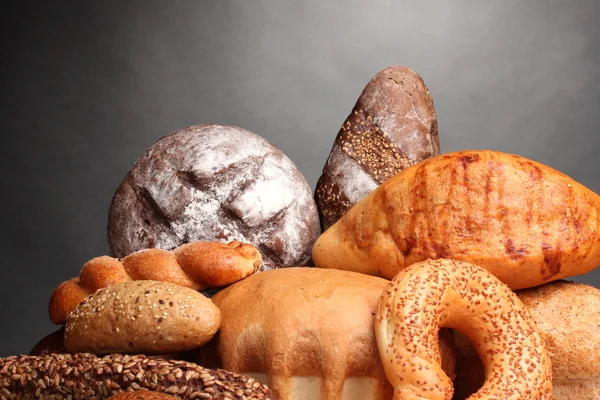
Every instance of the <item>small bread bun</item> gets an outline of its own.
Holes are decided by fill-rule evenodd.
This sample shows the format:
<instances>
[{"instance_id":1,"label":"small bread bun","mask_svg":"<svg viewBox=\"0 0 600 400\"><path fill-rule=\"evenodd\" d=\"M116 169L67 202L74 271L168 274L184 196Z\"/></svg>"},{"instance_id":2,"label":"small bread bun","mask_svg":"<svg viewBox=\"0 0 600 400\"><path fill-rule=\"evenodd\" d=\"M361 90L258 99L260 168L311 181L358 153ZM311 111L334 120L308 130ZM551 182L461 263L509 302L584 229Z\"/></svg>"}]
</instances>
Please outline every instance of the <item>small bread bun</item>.
<instances>
[{"instance_id":1,"label":"small bread bun","mask_svg":"<svg viewBox=\"0 0 600 400\"><path fill-rule=\"evenodd\" d=\"M84 300L70 316L65 328L64 343L67 350L72 353L81 352L88 352L96 354L119 353L133 353L160 354L181 352L199 347L211 339L220 326L220 312L210 300L194 290L170 283L151 281L131 281L113 285L95 292Z\"/></svg>"},{"instance_id":2,"label":"small bread bun","mask_svg":"<svg viewBox=\"0 0 600 400\"><path fill-rule=\"evenodd\" d=\"M176 400L177 398L171 395L163 393L144 390L145 391L139 390L138 391L126 392L115 395L106 400Z\"/></svg>"}]
</instances>

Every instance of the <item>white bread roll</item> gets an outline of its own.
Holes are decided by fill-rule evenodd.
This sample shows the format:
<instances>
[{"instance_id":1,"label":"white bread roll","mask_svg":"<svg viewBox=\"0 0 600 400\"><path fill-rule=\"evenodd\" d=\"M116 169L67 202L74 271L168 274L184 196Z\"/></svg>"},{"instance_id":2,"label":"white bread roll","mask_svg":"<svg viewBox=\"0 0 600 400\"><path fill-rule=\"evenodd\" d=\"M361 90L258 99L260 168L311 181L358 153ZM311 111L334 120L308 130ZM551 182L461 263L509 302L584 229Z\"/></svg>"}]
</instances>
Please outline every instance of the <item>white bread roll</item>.
<instances>
[{"instance_id":1,"label":"white bread roll","mask_svg":"<svg viewBox=\"0 0 600 400\"><path fill-rule=\"evenodd\" d=\"M536 321L552 363L553 387L553 400L600 400L600 290L588 285L566 281L557 281L537 287L516 292L518 296ZM457 358L455 388L455 399L461 400L477 390L483 381L483 370L478 356L466 337L459 334L454 334L457 351Z\"/></svg>"},{"instance_id":2,"label":"white bread roll","mask_svg":"<svg viewBox=\"0 0 600 400\"><path fill-rule=\"evenodd\" d=\"M375 341L374 330L375 311L381 295L389 282L384 279L348 271L307 268L285 268L258 273L222 290L211 299L221 311L222 319L221 329L212 343L216 348L223 368L252 376L263 382L269 382L269 386L280 400L307 400L320 399L335 400L392 399L392 389L385 376ZM446 373L454 377L454 356L449 333L444 330L441 351Z\"/></svg>"}]
</instances>

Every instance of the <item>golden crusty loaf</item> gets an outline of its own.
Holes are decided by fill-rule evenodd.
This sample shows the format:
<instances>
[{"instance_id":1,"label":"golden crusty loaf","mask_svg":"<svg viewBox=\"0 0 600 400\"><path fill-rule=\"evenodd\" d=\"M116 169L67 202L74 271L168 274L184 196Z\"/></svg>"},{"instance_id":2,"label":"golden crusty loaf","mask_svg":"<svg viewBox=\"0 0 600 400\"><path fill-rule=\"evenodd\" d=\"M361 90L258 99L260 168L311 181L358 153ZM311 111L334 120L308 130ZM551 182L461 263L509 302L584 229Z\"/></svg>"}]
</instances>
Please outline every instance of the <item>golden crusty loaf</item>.
<instances>
[{"instance_id":1,"label":"golden crusty loaf","mask_svg":"<svg viewBox=\"0 0 600 400\"><path fill-rule=\"evenodd\" d=\"M212 299L222 312L222 327L214 340L223 368L259 378L269 386L280 400L342 399L347 400L370 399L392 399L391 387L385 377L374 336L374 315L380 297L389 281L383 279L347 271L306 268L287 268L258 273L219 292ZM447 336L442 336L442 348L446 371L453 375L454 357Z\"/></svg>"},{"instance_id":2,"label":"golden crusty loaf","mask_svg":"<svg viewBox=\"0 0 600 400\"><path fill-rule=\"evenodd\" d=\"M438 348L437 333L440 327L449 327L457 329L472 339L484 363L486 373L484 385L469 399L538 400L550 400L552 396L552 374L551 364L542 339L533 319L515 293L488 271L478 266L454 260L428 260L414 264L400 272L391 282L384 292L377 310L375 328L375 335L386 374L394 388L394 400L414 399L451 400L453 393L452 379L443 373Z\"/></svg>"},{"instance_id":3,"label":"golden crusty loaf","mask_svg":"<svg viewBox=\"0 0 600 400\"><path fill-rule=\"evenodd\" d=\"M138 391L125 392L112 396L107 400L176 400L177 398L171 395L159 392L150 391L146 390L136 390Z\"/></svg>"},{"instance_id":4,"label":"golden crusty loaf","mask_svg":"<svg viewBox=\"0 0 600 400\"><path fill-rule=\"evenodd\" d=\"M211 339L220 326L220 312L210 299L198 292L172 283L152 281L131 281L113 285L97 291L85 299L71 315L65 327L64 340L65 348L70 352L88 352L97 354L118 353L139 353L159 354L180 352L199 347Z\"/></svg>"},{"instance_id":5,"label":"golden crusty loaf","mask_svg":"<svg viewBox=\"0 0 600 400\"><path fill-rule=\"evenodd\" d=\"M513 289L527 288L562 278L585 273L600 265L600 196L561 173L543 165L519 156L490 151L464 151L434 157L406 169L388 180L351 209L317 240L313 249L313 260L318 267L345 269L391 278L408 265L427 259L447 258L460 260L484 267Z\"/></svg>"},{"instance_id":6,"label":"golden crusty loaf","mask_svg":"<svg viewBox=\"0 0 600 400\"><path fill-rule=\"evenodd\" d=\"M211 370L189 362L148 358L142 355L128 355L114 354L100 358L91 354L54 354L41 357L35 356L13 356L0 359L0 395L4 399L45 399L104 400L125 391L145 389L175 395L182 400L203 399L234 399L243 400L274 399L270 390L252 378L222 370Z\"/></svg>"},{"instance_id":7,"label":"golden crusty loaf","mask_svg":"<svg viewBox=\"0 0 600 400\"><path fill-rule=\"evenodd\" d=\"M52 321L57 324L63 324L67 319L69 314L90 294L99 289L113 284L135 280L150 280L170 282L197 290L227 286L257 271L262 263L262 255L253 245L234 241L229 243L207 242L194 242L182 245L173 251L158 249L140 250L121 259L104 256L93 258L83 266L79 277L64 282L52 292L49 307L49 314Z\"/></svg>"},{"instance_id":8,"label":"golden crusty loaf","mask_svg":"<svg viewBox=\"0 0 600 400\"><path fill-rule=\"evenodd\" d=\"M573 282L558 281L530 289L517 291L518 296L529 311L536 323L541 334L552 363L553 385L553 399L558 400L600 400L600 290L591 286ZM479 388L482 382L483 368L475 350L464 336L454 333L457 350L457 376L455 383L457 400L465 398Z\"/></svg>"}]
</instances>

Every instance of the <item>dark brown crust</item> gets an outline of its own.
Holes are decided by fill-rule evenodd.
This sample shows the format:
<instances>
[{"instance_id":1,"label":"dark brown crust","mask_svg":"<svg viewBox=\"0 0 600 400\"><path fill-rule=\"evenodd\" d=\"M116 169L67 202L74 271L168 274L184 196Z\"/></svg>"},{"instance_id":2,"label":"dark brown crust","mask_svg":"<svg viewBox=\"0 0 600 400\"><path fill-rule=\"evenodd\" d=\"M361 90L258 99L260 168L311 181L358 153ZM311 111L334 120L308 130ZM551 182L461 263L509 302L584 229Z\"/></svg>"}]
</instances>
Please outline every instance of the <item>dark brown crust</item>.
<instances>
[{"instance_id":1,"label":"dark brown crust","mask_svg":"<svg viewBox=\"0 0 600 400\"><path fill-rule=\"evenodd\" d=\"M59 329L49 334L43 338L33 347L29 353L29 355L34 356L44 356L49 354L58 353L67 353L66 349L64 346L64 342L63 338L64 332L64 325Z\"/></svg>"},{"instance_id":2,"label":"dark brown crust","mask_svg":"<svg viewBox=\"0 0 600 400\"><path fill-rule=\"evenodd\" d=\"M263 255L265 268L304 265L309 262L311 246L320 232L317 209L308 183L289 158L267 141L251 132L237 127L216 125L198 125L177 131L160 139L136 162L115 193L109 210L108 239L112 255L118 258L142 249L155 247L170 250L182 244L193 241L240 241L254 244Z\"/></svg>"},{"instance_id":3,"label":"dark brown crust","mask_svg":"<svg viewBox=\"0 0 600 400\"><path fill-rule=\"evenodd\" d=\"M176 400L177 398L171 395L166 394L158 392L137 390L139 391L126 392L112 396L107 400Z\"/></svg>"},{"instance_id":4,"label":"dark brown crust","mask_svg":"<svg viewBox=\"0 0 600 400\"><path fill-rule=\"evenodd\" d=\"M371 178L375 186L380 184L392 176L411 165L440 153L437 118L430 93L419 75L411 69L403 66L394 66L381 71L367 84L352 111L343 124L334 143L334 149L339 149L355 164L351 167L361 170ZM339 157L329 157L318 182L315 193L323 231L334 223L357 201L349 200L357 195L345 181L354 179L355 171L349 171L347 166L340 166ZM369 188L365 187L360 194L368 194Z\"/></svg>"},{"instance_id":5,"label":"dark brown crust","mask_svg":"<svg viewBox=\"0 0 600 400\"><path fill-rule=\"evenodd\" d=\"M201 393L208 394L210 399L273 399L270 390L253 379L222 370L210 370L188 362L148 358L142 355L126 356L115 354L101 358L88 354L57 354L40 357L32 356L16 356L0 359L0 394L7 399L20 399L47 398L52 395L65 399L70 395L75 399L91 399L102 400L128 390L146 389L163 393L176 394L182 399L199 399Z\"/></svg>"}]
</instances>

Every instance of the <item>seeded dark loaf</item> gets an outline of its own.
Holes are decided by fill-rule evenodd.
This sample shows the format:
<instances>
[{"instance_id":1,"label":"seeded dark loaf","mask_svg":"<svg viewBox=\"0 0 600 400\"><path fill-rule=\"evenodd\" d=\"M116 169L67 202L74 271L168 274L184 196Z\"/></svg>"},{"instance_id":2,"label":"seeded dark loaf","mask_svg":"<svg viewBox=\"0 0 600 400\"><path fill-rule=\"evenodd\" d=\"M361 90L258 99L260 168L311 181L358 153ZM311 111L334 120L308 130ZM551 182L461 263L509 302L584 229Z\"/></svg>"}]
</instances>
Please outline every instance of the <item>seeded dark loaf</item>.
<instances>
[{"instance_id":1,"label":"seeded dark loaf","mask_svg":"<svg viewBox=\"0 0 600 400\"><path fill-rule=\"evenodd\" d=\"M390 177L409 166L438 154L440 150L437 119L431 95L420 76L410 68L402 66L392 66L378 73L365 87L350 114L342 125L316 187L315 198L318 206L322 229L325 230L334 223L353 205Z\"/></svg>"},{"instance_id":2,"label":"seeded dark loaf","mask_svg":"<svg viewBox=\"0 0 600 400\"><path fill-rule=\"evenodd\" d=\"M213 242L192 242L180 246L173 251L158 249L147 249L138 251L125 257L121 260L106 256L93 258L84 265L78 277L64 282L53 291L49 304L49 316L54 323L61 324L65 322L72 311L89 295L97 290L113 284L136 280L152 280L169 282L196 290L223 287L244 278L258 270L262 264L262 258L260 252L250 244L238 242L223 243Z\"/></svg>"},{"instance_id":3,"label":"seeded dark loaf","mask_svg":"<svg viewBox=\"0 0 600 400\"><path fill-rule=\"evenodd\" d=\"M219 328L221 321L221 313L212 301L197 291L171 283L151 281L131 281L113 285L97 291L85 299L70 316L66 323L64 337L64 346L70 353L85 352L97 354L122 353L165 354L182 352L199 347L208 342Z\"/></svg>"},{"instance_id":4,"label":"seeded dark loaf","mask_svg":"<svg viewBox=\"0 0 600 400\"><path fill-rule=\"evenodd\" d=\"M90 399L102 400L125 391L144 389L176 395L182 399L274 399L270 390L253 379L226 371L206 369L190 362L153 359L140 355L133 356L114 354L102 358L89 354L54 354L41 357L35 356L13 356L0 359L0 396L4 399L50 398L83 400Z\"/></svg>"},{"instance_id":5,"label":"seeded dark loaf","mask_svg":"<svg viewBox=\"0 0 600 400\"><path fill-rule=\"evenodd\" d=\"M116 191L109 210L108 239L112 256L123 257L137 250L156 247L171 250L184 243L195 241L240 241L254 244L262 254L265 268L305 265L310 259L312 245L320 233L318 214L311 190L306 180L290 159L266 140L249 131L234 126L198 125L177 131L157 141L135 164Z\"/></svg>"}]
</instances>

